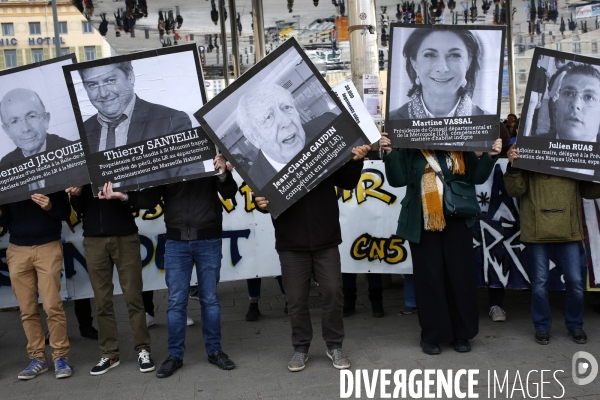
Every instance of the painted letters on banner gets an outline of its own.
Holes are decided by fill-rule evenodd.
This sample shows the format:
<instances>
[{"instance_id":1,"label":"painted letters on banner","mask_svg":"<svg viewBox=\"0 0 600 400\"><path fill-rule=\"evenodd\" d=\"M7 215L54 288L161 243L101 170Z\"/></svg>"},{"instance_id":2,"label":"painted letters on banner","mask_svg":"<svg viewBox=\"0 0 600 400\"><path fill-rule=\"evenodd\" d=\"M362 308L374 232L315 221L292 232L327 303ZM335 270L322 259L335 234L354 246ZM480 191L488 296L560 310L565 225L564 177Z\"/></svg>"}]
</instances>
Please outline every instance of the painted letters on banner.
<instances>
[{"instance_id":1,"label":"painted letters on banner","mask_svg":"<svg viewBox=\"0 0 600 400\"><path fill-rule=\"evenodd\" d=\"M409 243L394 235L400 210L400 202L404 196L404 189L390 187L385 177L384 167L382 161L366 161L360 181L355 190L338 192L343 242L340 246L343 272L356 273L385 273L400 274L412 272ZM483 213L474 227L474 254L479 285L523 289L530 285L526 253L528 248L519 241L519 215L515 200L505 194L502 176L507 160L499 160L487 183L477 186L477 194ZM250 189L234 171L234 176L240 187L235 199L223 202L223 255L220 280L227 281L279 275L280 269L274 246L273 226L269 216L255 211ZM144 285L144 290L165 289L164 270L165 229L160 205L153 214L144 211L135 218L140 230ZM86 268L81 225L73 213L72 220L75 224L75 234L65 224L63 229L64 267L62 296L66 299L94 297ZM588 261L588 287L600 290L600 248L589 243L600 243L600 201L585 200L584 204ZM0 308L17 304L10 286L5 256L8 243L8 233L0 236ZM550 288L562 289L560 270L551 262ZM116 293L121 293L116 272L113 278Z\"/></svg>"}]
</instances>

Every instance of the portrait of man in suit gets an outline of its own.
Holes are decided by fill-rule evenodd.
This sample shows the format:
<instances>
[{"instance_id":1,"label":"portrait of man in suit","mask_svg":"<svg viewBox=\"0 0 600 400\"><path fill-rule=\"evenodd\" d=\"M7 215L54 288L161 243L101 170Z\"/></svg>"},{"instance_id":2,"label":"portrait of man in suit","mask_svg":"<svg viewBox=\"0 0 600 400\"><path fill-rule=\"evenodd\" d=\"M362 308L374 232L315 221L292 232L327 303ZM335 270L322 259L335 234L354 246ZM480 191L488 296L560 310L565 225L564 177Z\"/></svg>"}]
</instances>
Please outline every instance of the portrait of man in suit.
<instances>
[{"instance_id":1,"label":"portrait of man in suit","mask_svg":"<svg viewBox=\"0 0 600 400\"><path fill-rule=\"evenodd\" d=\"M91 103L99 111L84 122L85 133L87 137L90 152L95 153L130 144L184 131L192 128L191 120L185 112L143 100L134 92L135 80L135 75L131 61L117 63L78 70L85 90ZM177 167L165 171L161 171L129 180L125 184L145 182L176 176L181 172Z\"/></svg>"},{"instance_id":2,"label":"portrait of man in suit","mask_svg":"<svg viewBox=\"0 0 600 400\"><path fill-rule=\"evenodd\" d=\"M0 103L0 114L3 130L16 146L14 150L5 155L0 161L0 165L4 166L11 163L19 163L25 158L53 149L65 147L75 143L57 135L48 133L50 118L50 113L46 111L44 104L36 92L26 88L18 88L10 91L4 95ZM63 183L65 188L69 185L63 174L59 175L52 175L47 178L33 182L18 188L13 191L31 192L58 184Z\"/></svg>"},{"instance_id":3,"label":"portrait of man in suit","mask_svg":"<svg viewBox=\"0 0 600 400\"><path fill-rule=\"evenodd\" d=\"M337 116L333 113L327 112L303 124L292 94L287 90L277 84L270 83L261 85L246 93L239 99L237 110L237 123L246 139L260 151L247 171L255 186L254 190L260 190L303 149L305 145L309 143L331 123Z\"/></svg>"}]
</instances>

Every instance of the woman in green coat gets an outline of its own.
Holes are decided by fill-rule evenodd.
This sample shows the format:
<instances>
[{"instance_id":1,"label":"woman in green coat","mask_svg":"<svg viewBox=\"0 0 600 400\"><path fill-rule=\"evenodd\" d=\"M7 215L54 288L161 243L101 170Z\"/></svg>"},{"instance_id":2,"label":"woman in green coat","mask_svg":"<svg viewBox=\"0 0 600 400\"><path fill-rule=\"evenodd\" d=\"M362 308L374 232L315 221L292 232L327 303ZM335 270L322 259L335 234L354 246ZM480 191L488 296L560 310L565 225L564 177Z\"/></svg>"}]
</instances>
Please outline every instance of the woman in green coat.
<instances>
[{"instance_id":1,"label":"woman in green coat","mask_svg":"<svg viewBox=\"0 0 600 400\"><path fill-rule=\"evenodd\" d=\"M383 133L380 145L385 152L384 159L389 185L396 187L406 187L406 194L401 203L402 207L396 234L409 242L412 257L415 288L421 332L421 347L426 354L440 354L439 343L453 343L455 351L466 352L472 350L468 341L478 334L478 316L475 269L473 257L473 239L472 228L476 218L465 219L445 215L443 208L443 186L435 172L441 172L447 184L457 180L480 185L487 180L495 164L495 157L502 149L502 139L495 140L491 152L484 154L469 152L408 149L392 149L387 134Z\"/></svg>"}]
</instances>

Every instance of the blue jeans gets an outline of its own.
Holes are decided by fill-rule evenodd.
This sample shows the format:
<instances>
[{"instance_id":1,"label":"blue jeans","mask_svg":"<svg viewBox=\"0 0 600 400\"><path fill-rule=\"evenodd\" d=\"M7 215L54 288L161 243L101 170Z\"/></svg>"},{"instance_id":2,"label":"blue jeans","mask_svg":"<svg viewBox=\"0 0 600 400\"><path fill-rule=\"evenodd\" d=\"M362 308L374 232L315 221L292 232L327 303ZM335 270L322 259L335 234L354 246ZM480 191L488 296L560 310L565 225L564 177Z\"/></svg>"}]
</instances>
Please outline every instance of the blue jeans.
<instances>
[{"instance_id":1,"label":"blue jeans","mask_svg":"<svg viewBox=\"0 0 600 400\"><path fill-rule=\"evenodd\" d=\"M532 318L536 331L550 331L552 322L547 290L547 284L549 276L549 261L552 260L563 273L566 289L565 324L568 330L582 328L583 324L584 300L584 281L585 277L582 272L584 268L585 253L581 241L575 242L549 243L542 244L536 243L527 243L527 251L531 270L530 272L532 284L532 304L531 308Z\"/></svg>"},{"instance_id":2,"label":"blue jeans","mask_svg":"<svg viewBox=\"0 0 600 400\"><path fill-rule=\"evenodd\" d=\"M414 278L412 274L403 274L404 284L404 291L405 307L417 307L415 292Z\"/></svg>"},{"instance_id":3,"label":"blue jeans","mask_svg":"<svg viewBox=\"0 0 600 400\"><path fill-rule=\"evenodd\" d=\"M187 308L191 275L195 263L196 267L199 299L201 306L201 313L202 329L207 355L221 348L220 306L217 295L217 285L220 279L221 256L221 239L211 239L209 240L195 240L189 241L167 240L165 250L165 260L166 282L169 292L167 316L168 332L168 350L170 355L179 359L183 359L185 347Z\"/></svg>"}]
</instances>

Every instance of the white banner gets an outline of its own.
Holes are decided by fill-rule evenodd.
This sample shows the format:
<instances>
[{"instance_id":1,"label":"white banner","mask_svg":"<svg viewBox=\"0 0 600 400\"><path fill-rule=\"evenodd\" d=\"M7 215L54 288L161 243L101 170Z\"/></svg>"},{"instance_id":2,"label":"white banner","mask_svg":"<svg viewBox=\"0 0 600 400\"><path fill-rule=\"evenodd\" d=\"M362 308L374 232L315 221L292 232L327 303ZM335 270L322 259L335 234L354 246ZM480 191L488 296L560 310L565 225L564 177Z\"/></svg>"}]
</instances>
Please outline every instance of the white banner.
<instances>
[{"instance_id":1,"label":"white banner","mask_svg":"<svg viewBox=\"0 0 600 400\"><path fill-rule=\"evenodd\" d=\"M355 190L339 192L340 220L343 242L340 246L343 272L362 273L385 273L400 274L413 272L408 242L394 236L405 189L390 187L385 178L385 169L382 161L366 161L360 181ZM496 169L485 184L477 186L477 192L483 215L474 228L474 252L479 286L485 285L526 288L529 283L527 268L521 261L521 254L526 246L520 243L518 211L514 200L505 194L502 177L506 164L506 158L498 161ZM234 172L239 189L234 201L224 202L221 280L228 281L259 277L280 275L279 259L275 250L273 227L270 217L254 210L249 187L243 183L240 177ZM145 290L166 288L164 277L164 225L161 208L157 207L155 216L143 211L135 218L140 231L144 286ZM74 234L65 223L63 229L64 257L63 284L61 293L64 299L73 299L94 297L86 268L81 225L73 214ZM600 288L600 252L599 239L600 201L584 200L584 207L588 241L589 286ZM0 235L0 307L17 305L11 289L5 255L8 244L8 234ZM552 288L561 289L560 274L554 269L550 284ZM115 293L121 293L116 270L114 274ZM196 282L195 271L190 282Z\"/></svg>"}]
</instances>

